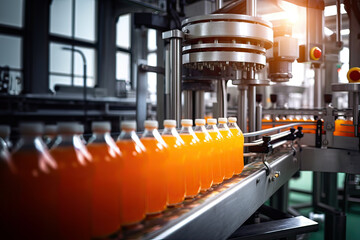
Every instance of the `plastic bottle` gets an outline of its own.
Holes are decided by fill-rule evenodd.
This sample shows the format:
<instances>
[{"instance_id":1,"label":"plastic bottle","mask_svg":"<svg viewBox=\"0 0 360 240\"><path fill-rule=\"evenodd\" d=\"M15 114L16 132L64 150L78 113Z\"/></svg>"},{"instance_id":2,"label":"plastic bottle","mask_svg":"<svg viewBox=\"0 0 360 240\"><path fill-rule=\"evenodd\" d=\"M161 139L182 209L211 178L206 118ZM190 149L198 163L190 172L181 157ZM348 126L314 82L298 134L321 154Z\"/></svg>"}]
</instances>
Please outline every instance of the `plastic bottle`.
<instances>
[{"instance_id":1,"label":"plastic bottle","mask_svg":"<svg viewBox=\"0 0 360 240\"><path fill-rule=\"evenodd\" d=\"M213 151L214 153L213 146L214 146L213 141L211 137L207 131L205 127L205 119L196 119L195 122L196 127L195 127L194 131L196 135L199 139L201 144L200 150L200 175L201 187L201 191L206 191L211 188L213 181L213 172L212 165Z\"/></svg>"},{"instance_id":2,"label":"plastic bottle","mask_svg":"<svg viewBox=\"0 0 360 240\"><path fill-rule=\"evenodd\" d=\"M196 136L192 128L193 122L191 119L182 119L181 122L182 128L180 132L180 135L184 142L186 147L185 148L184 154L186 154L185 159L184 168L185 166L185 178L186 194L186 198L194 198L200 191L201 187L200 183L199 164L200 159L199 153L200 141Z\"/></svg>"},{"instance_id":3,"label":"plastic bottle","mask_svg":"<svg viewBox=\"0 0 360 240\"><path fill-rule=\"evenodd\" d=\"M55 142L57 135L57 126L55 125L46 125L44 129L44 133L43 140L46 145L50 150L52 146Z\"/></svg>"},{"instance_id":4,"label":"plastic bottle","mask_svg":"<svg viewBox=\"0 0 360 240\"><path fill-rule=\"evenodd\" d=\"M93 134L89 140L87 147L93 159L94 168L92 182L92 197L91 208L92 230L92 237L101 237L103 238L115 232L120 229L121 220L120 211L120 195L121 173L121 168L122 154L110 134L111 128L110 122L92 122L92 130Z\"/></svg>"},{"instance_id":5,"label":"plastic bottle","mask_svg":"<svg viewBox=\"0 0 360 240\"><path fill-rule=\"evenodd\" d=\"M161 212L166 209L167 201L167 186L166 173L165 169L168 159L168 154L167 145L162 138L157 129L158 127L158 122L153 120L146 120L144 123L145 130L141 138L141 141L145 147L148 155L146 166L146 213L150 215L162 213Z\"/></svg>"},{"instance_id":6,"label":"plastic bottle","mask_svg":"<svg viewBox=\"0 0 360 240\"><path fill-rule=\"evenodd\" d=\"M222 145L223 151L224 149L223 156L223 162L224 164L222 165L223 169L224 177L226 179L230 179L234 174L233 152L233 145L232 143L233 135L229 129L227 125L227 118L219 118L218 121L218 128L220 132L224 139L224 144Z\"/></svg>"},{"instance_id":7,"label":"plastic bottle","mask_svg":"<svg viewBox=\"0 0 360 240\"><path fill-rule=\"evenodd\" d=\"M228 120L228 126L234 137L233 141L234 145L234 172L236 174L240 174L242 171L244 167L244 161L243 157L244 147L244 138L243 134L241 130L238 126L236 122L237 122L237 118L235 117L229 117Z\"/></svg>"},{"instance_id":8,"label":"plastic bottle","mask_svg":"<svg viewBox=\"0 0 360 240\"><path fill-rule=\"evenodd\" d=\"M129 226L134 225L142 221L146 215L146 187L145 183L146 179L146 173L145 168L147 159L145 148L138 137L135 132L136 126L136 121L123 121L121 124L121 132L116 143L121 150L123 157L121 172L121 186L120 190L121 195L120 206L122 222L121 222L122 226Z\"/></svg>"},{"instance_id":9,"label":"plastic bottle","mask_svg":"<svg viewBox=\"0 0 360 240\"><path fill-rule=\"evenodd\" d=\"M87 143L87 142L84 137L84 131L85 133L84 125L82 124L78 124L78 129L77 133L79 136L84 145L88 144Z\"/></svg>"},{"instance_id":10,"label":"plastic bottle","mask_svg":"<svg viewBox=\"0 0 360 240\"><path fill-rule=\"evenodd\" d=\"M9 143L10 130L10 126L4 125L0 125L0 165L5 165L9 163L11 157L10 154L9 150L9 146L8 141Z\"/></svg>"},{"instance_id":11,"label":"plastic bottle","mask_svg":"<svg viewBox=\"0 0 360 240\"><path fill-rule=\"evenodd\" d=\"M5 143L8 150L10 150L12 148L12 144L10 140L10 133L11 131L10 126L6 125L0 125L0 138L3 139L4 143Z\"/></svg>"},{"instance_id":12,"label":"plastic bottle","mask_svg":"<svg viewBox=\"0 0 360 240\"><path fill-rule=\"evenodd\" d=\"M164 120L164 129L162 133L162 137L168 147L169 159L166 166L167 178L167 205L173 207L181 204L185 197L185 185L184 164L185 154L183 154L185 144L176 129L176 120Z\"/></svg>"},{"instance_id":13,"label":"plastic bottle","mask_svg":"<svg viewBox=\"0 0 360 240\"><path fill-rule=\"evenodd\" d=\"M208 126L207 124L206 128L207 130L213 140L213 147L214 151L213 158L213 185L217 185L223 182L224 178L223 168L222 165L223 151L222 147L224 140L216 125L218 120L214 119L210 118L211 119L207 119Z\"/></svg>"},{"instance_id":14,"label":"plastic bottle","mask_svg":"<svg viewBox=\"0 0 360 240\"><path fill-rule=\"evenodd\" d=\"M57 179L57 164L49 154L46 146L43 142L41 136L43 133L43 125L40 123L24 123L19 126L21 137L16 146L9 162L5 165L1 164L0 171L0 230L2 239L40 239L58 239L59 234L57 220L58 213Z\"/></svg>"},{"instance_id":15,"label":"plastic bottle","mask_svg":"<svg viewBox=\"0 0 360 240\"><path fill-rule=\"evenodd\" d=\"M50 152L51 156L56 160L59 170L59 188L58 192L59 204L58 208L59 214L59 220L58 224L60 229L60 239L89 239L91 236L91 202L92 190L91 183L93 168L92 161L92 157L83 143L79 135L79 124L75 122L64 122L58 124L58 132L59 136L56 142Z\"/></svg>"}]
</instances>

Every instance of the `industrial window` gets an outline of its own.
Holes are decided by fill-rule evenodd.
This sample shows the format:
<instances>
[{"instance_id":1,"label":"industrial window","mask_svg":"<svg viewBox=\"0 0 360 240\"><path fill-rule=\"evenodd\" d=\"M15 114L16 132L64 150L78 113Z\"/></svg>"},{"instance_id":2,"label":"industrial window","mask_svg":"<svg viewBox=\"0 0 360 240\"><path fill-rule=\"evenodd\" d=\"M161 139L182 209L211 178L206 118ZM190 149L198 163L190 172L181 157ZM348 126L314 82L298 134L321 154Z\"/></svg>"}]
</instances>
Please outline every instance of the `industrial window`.
<instances>
[{"instance_id":1,"label":"industrial window","mask_svg":"<svg viewBox=\"0 0 360 240\"><path fill-rule=\"evenodd\" d=\"M52 0L50 7L50 22L49 71L49 88L53 91L56 84L75 86L83 86L83 61L79 53L67 49L77 49L83 52L85 56L87 64L87 87L94 87L96 84L96 40L96 32L97 0Z\"/></svg>"},{"instance_id":2,"label":"industrial window","mask_svg":"<svg viewBox=\"0 0 360 240\"><path fill-rule=\"evenodd\" d=\"M131 73L131 15L126 13L125 15L121 15L118 19L116 26L116 45L117 49L116 56L116 80L121 81L125 81L127 86L130 86L131 78L132 74Z\"/></svg>"},{"instance_id":3,"label":"industrial window","mask_svg":"<svg viewBox=\"0 0 360 240\"><path fill-rule=\"evenodd\" d=\"M0 0L0 92L3 92L11 94L19 94L22 88L22 72L23 68L22 59L23 31L24 0ZM4 77L8 75L8 78Z\"/></svg>"}]
</instances>

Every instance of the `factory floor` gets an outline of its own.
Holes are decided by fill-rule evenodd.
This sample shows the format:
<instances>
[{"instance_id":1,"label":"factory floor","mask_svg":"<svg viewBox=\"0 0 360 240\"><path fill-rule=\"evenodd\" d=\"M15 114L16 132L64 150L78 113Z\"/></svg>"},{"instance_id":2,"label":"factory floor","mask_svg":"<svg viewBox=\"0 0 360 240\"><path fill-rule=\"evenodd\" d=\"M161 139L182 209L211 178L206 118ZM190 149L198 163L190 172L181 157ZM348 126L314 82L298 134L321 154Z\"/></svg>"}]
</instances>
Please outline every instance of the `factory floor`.
<instances>
[{"instance_id":1,"label":"factory floor","mask_svg":"<svg viewBox=\"0 0 360 240\"><path fill-rule=\"evenodd\" d=\"M346 214L347 218L347 233L346 231L347 240L356 240L360 239L360 230L359 226L360 218L360 204L350 204L348 210ZM301 177L297 179L292 179L289 184L289 188L298 189L309 191L312 189L312 172L301 172ZM289 204L310 203L311 201L311 196L309 195L299 193L291 192L289 198ZM324 223L319 223L319 232L312 233L308 236L310 240L320 240L324 239ZM343 187L344 174L338 172L338 187ZM300 209L300 213L309 218L309 213L312 212L312 208Z\"/></svg>"}]
</instances>

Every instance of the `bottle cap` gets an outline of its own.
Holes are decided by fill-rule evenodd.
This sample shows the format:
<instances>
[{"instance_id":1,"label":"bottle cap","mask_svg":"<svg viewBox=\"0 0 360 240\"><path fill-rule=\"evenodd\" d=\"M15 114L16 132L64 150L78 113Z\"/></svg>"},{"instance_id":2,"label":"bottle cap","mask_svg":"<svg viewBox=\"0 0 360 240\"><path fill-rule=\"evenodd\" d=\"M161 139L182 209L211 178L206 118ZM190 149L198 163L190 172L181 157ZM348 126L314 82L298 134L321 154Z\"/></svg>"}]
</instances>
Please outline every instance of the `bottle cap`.
<instances>
[{"instance_id":1,"label":"bottle cap","mask_svg":"<svg viewBox=\"0 0 360 240\"><path fill-rule=\"evenodd\" d=\"M107 121L99 121L97 122L92 122L92 126L91 127L93 132L110 132L111 130L111 123Z\"/></svg>"},{"instance_id":2,"label":"bottle cap","mask_svg":"<svg viewBox=\"0 0 360 240\"><path fill-rule=\"evenodd\" d=\"M9 137L10 133L10 126L6 125L0 125L0 138L1 138L5 139Z\"/></svg>"},{"instance_id":3,"label":"bottle cap","mask_svg":"<svg viewBox=\"0 0 360 240\"><path fill-rule=\"evenodd\" d=\"M78 124L78 132L79 134L83 134L84 132L84 125L83 124L79 124L78 122L77 126Z\"/></svg>"},{"instance_id":4,"label":"bottle cap","mask_svg":"<svg viewBox=\"0 0 360 240\"><path fill-rule=\"evenodd\" d=\"M167 127L176 127L176 121L174 120L167 119L165 120L164 121L164 126Z\"/></svg>"},{"instance_id":5,"label":"bottle cap","mask_svg":"<svg viewBox=\"0 0 360 240\"><path fill-rule=\"evenodd\" d=\"M135 130L136 128L136 122L134 121L122 121L121 124L121 128L122 130L126 129L131 130Z\"/></svg>"},{"instance_id":6,"label":"bottle cap","mask_svg":"<svg viewBox=\"0 0 360 240\"><path fill-rule=\"evenodd\" d=\"M216 125L217 123L217 119L212 118L208 118L210 119L207 119L207 123L210 125Z\"/></svg>"},{"instance_id":7,"label":"bottle cap","mask_svg":"<svg viewBox=\"0 0 360 240\"><path fill-rule=\"evenodd\" d=\"M41 123L20 123L19 128L19 132L20 130L21 135L42 135L44 131L44 125Z\"/></svg>"},{"instance_id":8,"label":"bottle cap","mask_svg":"<svg viewBox=\"0 0 360 240\"><path fill-rule=\"evenodd\" d=\"M206 121L205 123L205 119L195 119L195 125L201 125L199 126L205 125Z\"/></svg>"},{"instance_id":9,"label":"bottle cap","mask_svg":"<svg viewBox=\"0 0 360 240\"><path fill-rule=\"evenodd\" d=\"M80 129L79 128L79 124L76 122L61 122L57 124L58 128L58 133L61 134L73 134L78 133Z\"/></svg>"},{"instance_id":10,"label":"bottle cap","mask_svg":"<svg viewBox=\"0 0 360 240\"><path fill-rule=\"evenodd\" d=\"M147 128L158 128L158 121L154 120L146 120L144 123L144 127Z\"/></svg>"},{"instance_id":11,"label":"bottle cap","mask_svg":"<svg viewBox=\"0 0 360 240\"><path fill-rule=\"evenodd\" d=\"M182 119L181 121L181 125L184 126L193 126L193 122L192 119Z\"/></svg>"},{"instance_id":12,"label":"bottle cap","mask_svg":"<svg viewBox=\"0 0 360 240\"><path fill-rule=\"evenodd\" d=\"M44 135L56 135L58 130L58 129L57 125L46 125L44 129Z\"/></svg>"},{"instance_id":13,"label":"bottle cap","mask_svg":"<svg viewBox=\"0 0 360 240\"><path fill-rule=\"evenodd\" d=\"M237 118L235 117L229 117L228 120L230 123L236 123L237 122Z\"/></svg>"},{"instance_id":14,"label":"bottle cap","mask_svg":"<svg viewBox=\"0 0 360 240\"><path fill-rule=\"evenodd\" d=\"M227 123L227 118L218 118L218 122L221 124Z\"/></svg>"}]
</instances>

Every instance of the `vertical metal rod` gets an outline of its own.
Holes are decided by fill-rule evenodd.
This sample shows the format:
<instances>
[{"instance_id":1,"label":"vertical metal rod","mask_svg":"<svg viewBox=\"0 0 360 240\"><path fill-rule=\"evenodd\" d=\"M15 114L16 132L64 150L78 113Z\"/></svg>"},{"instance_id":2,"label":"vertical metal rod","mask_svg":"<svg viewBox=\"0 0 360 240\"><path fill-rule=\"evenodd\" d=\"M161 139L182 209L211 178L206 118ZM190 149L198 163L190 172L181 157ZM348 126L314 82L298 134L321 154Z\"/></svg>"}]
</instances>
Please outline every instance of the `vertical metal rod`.
<instances>
[{"instance_id":1,"label":"vertical metal rod","mask_svg":"<svg viewBox=\"0 0 360 240\"><path fill-rule=\"evenodd\" d=\"M223 4L223 0L215 0L215 7L217 11L219 9L222 8Z\"/></svg>"},{"instance_id":2,"label":"vertical metal rod","mask_svg":"<svg viewBox=\"0 0 360 240\"><path fill-rule=\"evenodd\" d=\"M256 16L257 7L256 4L256 0L246 0L246 15L255 16Z\"/></svg>"},{"instance_id":3,"label":"vertical metal rod","mask_svg":"<svg viewBox=\"0 0 360 240\"><path fill-rule=\"evenodd\" d=\"M249 112L249 132L252 132L256 130L256 87L254 86L249 86L248 91Z\"/></svg>"},{"instance_id":4,"label":"vertical metal rod","mask_svg":"<svg viewBox=\"0 0 360 240\"><path fill-rule=\"evenodd\" d=\"M187 91L183 91L184 96L184 100L183 117L187 119L191 119L194 117L192 116L193 110L193 95L192 91L186 90Z\"/></svg>"},{"instance_id":5,"label":"vertical metal rod","mask_svg":"<svg viewBox=\"0 0 360 240\"><path fill-rule=\"evenodd\" d=\"M226 85L226 81L224 80L218 80L217 83L217 107L218 107L217 111L218 117L227 117L227 100Z\"/></svg>"},{"instance_id":6,"label":"vertical metal rod","mask_svg":"<svg viewBox=\"0 0 360 240\"><path fill-rule=\"evenodd\" d=\"M336 18L336 38L337 44L341 44L342 39L341 32L342 21L341 8L341 0L336 0L337 13Z\"/></svg>"},{"instance_id":7,"label":"vertical metal rod","mask_svg":"<svg viewBox=\"0 0 360 240\"><path fill-rule=\"evenodd\" d=\"M166 46L165 57L165 118L167 119L171 119L171 92L170 73L170 56L169 45Z\"/></svg>"},{"instance_id":8,"label":"vertical metal rod","mask_svg":"<svg viewBox=\"0 0 360 240\"><path fill-rule=\"evenodd\" d=\"M258 131L262 129L262 105L260 104L259 103L256 107L256 131Z\"/></svg>"},{"instance_id":9,"label":"vertical metal rod","mask_svg":"<svg viewBox=\"0 0 360 240\"><path fill-rule=\"evenodd\" d=\"M315 108L319 108L322 107L322 90L321 73L321 68L314 68L314 102L314 106Z\"/></svg>"},{"instance_id":10,"label":"vertical metal rod","mask_svg":"<svg viewBox=\"0 0 360 240\"><path fill-rule=\"evenodd\" d=\"M359 111L360 97L358 92L354 92L353 97L353 118L354 132L356 137L360 136L359 135L358 129L359 123Z\"/></svg>"},{"instance_id":11,"label":"vertical metal rod","mask_svg":"<svg viewBox=\"0 0 360 240\"><path fill-rule=\"evenodd\" d=\"M195 118L204 118L205 116L205 106L204 91L196 91L195 94Z\"/></svg>"},{"instance_id":12,"label":"vertical metal rod","mask_svg":"<svg viewBox=\"0 0 360 240\"><path fill-rule=\"evenodd\" d=\"M247 132L247 86L243 86L239 85L238 88L239 92L238 105L237 118L238 116L239 125L240 129L245 133Z\"/></svg>"},{"instance_id":13,"label":"vertical metal rod","mask_svg":"<svg viewBox=\"0 0 360 240\"><path fill-rule=\"evenodd\" d=\"M171 97L171 117L176 120L177 124L177 127L180 127L181 113L181 66L182 68L181 59L181 39L179 38L171 38L170 41L170 77L171 93L170 91Z\"/></svg>"}]
</instances>

